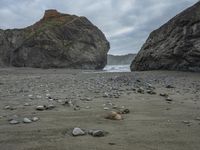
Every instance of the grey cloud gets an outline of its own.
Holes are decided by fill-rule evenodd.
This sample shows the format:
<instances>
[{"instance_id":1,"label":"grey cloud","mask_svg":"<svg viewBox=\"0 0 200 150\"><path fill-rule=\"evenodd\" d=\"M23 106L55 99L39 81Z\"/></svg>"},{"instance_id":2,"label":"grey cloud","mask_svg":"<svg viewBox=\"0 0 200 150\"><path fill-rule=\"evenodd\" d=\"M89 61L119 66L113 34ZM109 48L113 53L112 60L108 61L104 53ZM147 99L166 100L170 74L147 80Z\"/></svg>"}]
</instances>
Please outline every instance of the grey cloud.
<instances>
[{"instance_id":1,"label":"grey cloud","mask_svg":"<svg viewBox=\"0 0 200 150\"><path fill-rule=\"evenodd\" d=\"M53 8L65 13L75 14L81 16L85 16L87 17L104 32L111 44L111 49L109 53L116 54L120 54L133 53L137 52L145 41L151 31L156 29L178 13L197 2L199 0L94 0L60 0L58 1L52 0L0 0L0 28L6 29L9 28L20 28L25 27L32 24L37 21L41 18L43 14L45 9Z\"/></svg>"}]
</instances>

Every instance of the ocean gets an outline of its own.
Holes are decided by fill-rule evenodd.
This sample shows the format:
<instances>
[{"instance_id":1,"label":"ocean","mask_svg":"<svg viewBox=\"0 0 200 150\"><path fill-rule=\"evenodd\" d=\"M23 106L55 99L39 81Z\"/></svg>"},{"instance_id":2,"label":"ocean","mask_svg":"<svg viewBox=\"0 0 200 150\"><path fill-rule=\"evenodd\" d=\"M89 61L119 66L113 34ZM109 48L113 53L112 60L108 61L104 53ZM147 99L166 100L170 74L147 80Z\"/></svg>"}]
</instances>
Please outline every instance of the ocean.
<instances>
[{"instance_id":1,"label":"ocean","mask_svg":"<svg viewBox=\"0 0 200 150\"><path fill-rule=\"evenodd\" d=\"M107 65L103 70L103 71L108 72L131 72L130 69L130 65Z\"/></svg>"}]
</instances>

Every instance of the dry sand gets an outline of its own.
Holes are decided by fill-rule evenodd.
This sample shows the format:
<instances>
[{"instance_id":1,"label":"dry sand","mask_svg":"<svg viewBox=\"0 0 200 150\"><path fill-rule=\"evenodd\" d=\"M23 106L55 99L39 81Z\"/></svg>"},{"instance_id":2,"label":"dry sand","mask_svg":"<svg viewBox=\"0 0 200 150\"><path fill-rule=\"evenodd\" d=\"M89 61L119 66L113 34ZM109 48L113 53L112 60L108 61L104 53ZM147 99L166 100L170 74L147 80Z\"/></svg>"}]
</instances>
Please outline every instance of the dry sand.
<instances>
[{"instance_id":1,"label":"dry sand","mask_svg":"<svg viewBox=\"0 0 200 150\"><path fill-rule=\"evenodd\" d=\"M40 69L6 68L0 70L0 149L3 150L200 150L200 73L175 72L163 71L137 72L127 73L95 73L91 71L56 69L44 70ZM110 133L104 137L93 137L89 135L76 137L66 134L68 130L77 127L84 129L101 129ZM130 109L130 114L123 115L124 119L120 121L110 120L103 119L106 113L113 110L111 104ZM16 125L10 125L8 119L12 117L17 114L17 119L30 118L35 116L40 118L39 121L28 124L21 123ZM50 110L38 111L34 108L39 105L47 105L54 104L57 108ZM74 110L74 106L63 106L62 103L71 100L75 105L80 106L80 110ZM156 95L147 94L147 90L150 83L155 89ZM165 100L166 98L159 95L161 93L167 93L173 100L169 102ZM140 87L144 88L145 93L143 94L136 92ZM175 88L166 88L167 85L171 85ZM48 93L53 100L47 99ZM104 106L110 108L109 110L104 110ZM24 106L25 102L32 106ZM8 105L12 109L4 109ZM109 97L103 97L106 95L112 95ZM87 101L83 98L89 98Z\"/></svg>"}]
</instances>

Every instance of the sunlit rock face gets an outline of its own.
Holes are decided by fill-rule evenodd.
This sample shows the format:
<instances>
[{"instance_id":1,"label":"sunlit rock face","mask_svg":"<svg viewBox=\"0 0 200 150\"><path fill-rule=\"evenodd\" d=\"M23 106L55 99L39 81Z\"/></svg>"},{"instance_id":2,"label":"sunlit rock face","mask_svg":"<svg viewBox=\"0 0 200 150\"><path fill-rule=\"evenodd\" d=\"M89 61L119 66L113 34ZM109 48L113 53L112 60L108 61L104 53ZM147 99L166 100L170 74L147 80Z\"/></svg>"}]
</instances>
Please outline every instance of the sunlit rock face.
<instances>
[{"instance_id":1,"label":"sunlit rock face","mask_svg":"<svg viewBox=\"0 0 200 150\"><path fill-rule=\"evenodd\" d=\"M198 3L179 14L158 29L152 32L140 51L132 63L131 68L132 71L137 70L141 71L146 70L171 70L194 71L200 71L200 1Z\"/></svg>"},{"instance_id":2,"label":"sunlit rock face","mask_svg":"<svg viewBox=\"0 0 200 150\"><path fill-rule=\"evenodd\" d=\"M46 10L44 16L42 19L33 25L23 29L4 30L0 30L0 66L32 67L43 68L67 68L90 69L103 69L107 62L107 53L110 48L109 43L103 33L85 17L80 17L73 15L59 13L57 10Z\"/></svg>"}]
</instances>

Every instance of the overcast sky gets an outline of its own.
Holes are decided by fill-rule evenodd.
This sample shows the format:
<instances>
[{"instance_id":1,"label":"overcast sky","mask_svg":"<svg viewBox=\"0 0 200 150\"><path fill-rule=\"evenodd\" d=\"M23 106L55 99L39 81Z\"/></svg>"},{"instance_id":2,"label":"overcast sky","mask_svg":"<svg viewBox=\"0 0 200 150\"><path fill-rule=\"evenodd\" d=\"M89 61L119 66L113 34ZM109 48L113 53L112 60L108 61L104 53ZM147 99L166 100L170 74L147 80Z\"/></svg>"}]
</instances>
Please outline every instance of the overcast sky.
<instances>
[{"instance_id":1,"label":"overcast sky","mask_svg":"<svg viewBox=\"0 0 200 150\"><path fill-rule=\"evenodd\" d=\"M65 13L74 14L81 16L86 16L91 22L97 26L103 31L107 38L110 42L111 46L109 53L118 55L121 54L134 53L138 52L152 30L156 29L178 13L197 2L199 0L0 0L0 28L4 29L11 28L20 28L28 26L34 23L40 19L46 9L56 9L61 12Z\"/></svg>"}]
</instances>

